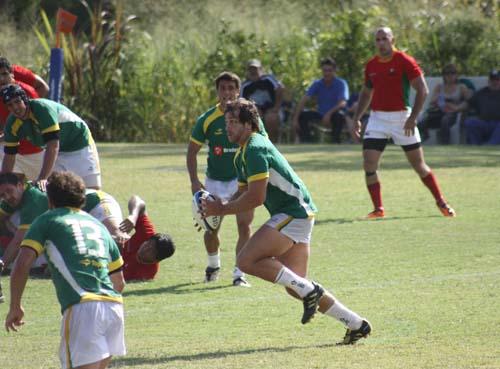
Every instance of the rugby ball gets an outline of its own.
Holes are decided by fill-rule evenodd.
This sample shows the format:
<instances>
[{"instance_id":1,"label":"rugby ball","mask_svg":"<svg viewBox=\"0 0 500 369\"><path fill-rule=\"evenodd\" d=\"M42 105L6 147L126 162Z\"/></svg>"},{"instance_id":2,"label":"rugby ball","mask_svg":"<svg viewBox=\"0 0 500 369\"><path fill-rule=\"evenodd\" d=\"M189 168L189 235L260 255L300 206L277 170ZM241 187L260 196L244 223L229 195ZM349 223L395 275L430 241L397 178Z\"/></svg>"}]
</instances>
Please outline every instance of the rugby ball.
<instances>
[{"instance_id":1,"label":"rugby ball","mask_svg":"<svg viewBox=\"0 0 500 369\"><path fill-rule=\"evenodd\" d=\"M196 192L193 196L192 203L192 208L193 218L196 224L200 226L205 230L211 232L215 230L220 226L222 218L221 216L209 216L203 219L200 210L201 212L201 200L204 199L211 201L215 200L215 197L208 192L209 191L201 190Z\"/></svg>"}]
</instances>

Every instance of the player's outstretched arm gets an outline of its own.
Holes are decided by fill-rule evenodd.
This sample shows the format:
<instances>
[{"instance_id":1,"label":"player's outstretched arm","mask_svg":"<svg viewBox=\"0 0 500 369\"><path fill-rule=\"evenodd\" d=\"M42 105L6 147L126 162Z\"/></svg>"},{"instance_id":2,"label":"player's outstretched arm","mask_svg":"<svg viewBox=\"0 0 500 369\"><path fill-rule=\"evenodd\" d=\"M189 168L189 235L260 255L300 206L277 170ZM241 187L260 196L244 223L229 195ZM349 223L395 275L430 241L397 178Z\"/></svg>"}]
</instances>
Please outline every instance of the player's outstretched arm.
<instances>
[{"instance_id":1,"label":"player's outstretched arm","mask_svg":"<svg viewBox=\"0 0 500 369\"><path fill-rule=\"evenodd\" d=\"M37 181L42 181L47 179L51 174L58 156L59 150L59 139L54 139L47 142L43 160L42 168L41 168L39 176L38 175Z\"/></svg>"},{"instance_id":2,"label":"player's outstretched arm","mask_svg":"<svg viewBox=\"0 0 500 369\"><path fill-rule=\"evenodd\" d=\"M34 87L37 93L41 98L48 97L49 91L49 87L48 85L42 77L36 74L35 75L35 83L33 87Z\"/></svg>"},{"instance_id":3,"label":"player's outstretched arm","mask_svg":"<svg viewBox=\"0 0 500 369\"><path fill-rule=\"evenodd\" d=\"M188 149L186 157L186 164L188 172L190 178L192 194L193 194L202 189L204 189L203 185L199 179L197 172L197 156L202 146L192 141L190 141L188 145Z\"/></svg>"},{"instance_id":4,"label":"player's outstretched arm","mask_svg":"<svg viewBox=\"0 0 500 369\"><path fill-rule=\"evenodd\" d=\"M17 327L18 327L24 324L23 318L24 314L24 311L21 304L21 300L27 281L31 266L36 258L36 254L34 250L26 247L23 247L20 252L14 268L11 274L10 287L11 297L9 313L7 315L5 322L5 327L7 331L17 331Z\"/></svg>"},{"instance_id":5,"label":"player's outstretched arm","mask_svg":"<svg viewBox=\"0 0 500 369\"><path fill-rule=\"evenodd\" d=\"M358 102L356 111L353 117L353 125L352 129L353 129L352 135L353 135L359 140L361 136L361 126L362 128L361 118L367 109L370 104L373 94L373 89L365 85L361 90Z\"/></svg>"},{"instance_id":6,"label":"player's outstretched arm","mask_svg":"<svg viewBox=\"0 0 500 369\"><path fill-rule=\"evenodd\" d=\"M26 230L20 229L18 229L14 235L14 236L7 246L7 247L2 258L3 261L6 266L10 265L10 264L16 257L18 253L22 240L23 240L26 233Z\"/></svg>"},{"instance_id":7,"label":"player's outstretched arm","mask_svg":"<svg viewBox=\"0 0 500 369\"><path fill-rule=\"evenodd\" d=\"M140 197L136 195L132 195L128 203L129 216L120 223L119 229L124 232L129 232L134 229L138 219L140 215L146 213L146 205L145 201L140 198Z\"/></svg>"},{"instance_id":8,"label":"player's outstretched arm","mask_svg":"<svg viewBox=\"0 0 500 369\"><path fill-rule=\"evenodd\" d=\"M113 286L113 287L117 292L121 293L123 290L126 284L123 274L122 269L118 271L110 274L110 278L112 282Z\"/></svg>"}]
</instances>

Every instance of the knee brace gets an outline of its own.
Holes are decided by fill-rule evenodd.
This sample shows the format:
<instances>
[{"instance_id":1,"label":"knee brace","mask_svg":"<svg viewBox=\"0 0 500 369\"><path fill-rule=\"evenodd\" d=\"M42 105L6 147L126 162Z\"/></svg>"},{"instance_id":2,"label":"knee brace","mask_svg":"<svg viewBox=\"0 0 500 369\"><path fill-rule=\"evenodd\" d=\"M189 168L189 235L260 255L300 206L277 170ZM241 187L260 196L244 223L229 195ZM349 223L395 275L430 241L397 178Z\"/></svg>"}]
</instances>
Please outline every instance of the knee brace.
<instances>
[{"instance_id":1,"label":"knee brace","mask_svg":"<svg viewBox=\"0 0 500 369\"><path fill-rule=\"evenodd\" d=\"M377 171L370 172L366 171L365 172L365 176L368 177L372 176L377 174Z\"/></svg>"}]
</instances>

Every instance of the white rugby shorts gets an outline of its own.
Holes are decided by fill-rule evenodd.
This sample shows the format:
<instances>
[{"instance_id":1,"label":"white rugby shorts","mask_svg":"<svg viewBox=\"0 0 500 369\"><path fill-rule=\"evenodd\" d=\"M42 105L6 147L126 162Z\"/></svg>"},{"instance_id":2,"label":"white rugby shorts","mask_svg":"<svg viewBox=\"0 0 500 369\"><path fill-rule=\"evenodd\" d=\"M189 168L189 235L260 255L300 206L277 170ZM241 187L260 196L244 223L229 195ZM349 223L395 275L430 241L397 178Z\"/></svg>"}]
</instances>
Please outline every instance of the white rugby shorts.
<instances>
[{"instance_id":1,"label":"white rugby shorts","mask_svg":"<svg viewBox=\"0 0 500 369\"><path fill-rule=\"evenodd\" d=\"M107 220L111 220L119 224L122 222L123 218L122 212L120 206L116 200L110 195L106 194L104 198L100 202L97 206L90 210L89 214L101 222L103 222Z\"/></svg>"},{"instance_id":2,"label":"white rugby shorts","mask_svg":"<svg viewBox=\"0 0 500 369\"><path fill-rule=\"evenodd\" d=\"M119 303L102 301L90 301L88 302L80 303L67 308L63 314L61 326L61 340L59 353L61 364L63 369L67 369L81 366L99 361L111 356L118 356L125 355L126 351L124 337L124 320L123 305Z\"/></svg>"},{"instance_id":3,"label":"white rugby shorts","mask_svg":"<svg viewBox=\"0 0 500 369\"><path fill-rule=\"evenodd\" d=\"M33 181L37 179L40 173L42 167L45 150L37 153L22 155L17 153L15 163L13 170L14 173L23 173L27 179ZM0 162L3 162L4 155L4 145L0 145Z\"/></svg>"},{"instance_id":4,"label":"white rugby shorts","mask_svg":"<svg viewBox=\"0 0 500 369\"><path fill-rule=\"evenodd\" d=\"M372 111L370 114L363 138L366 139L387 139L392 138L392 139L396 145L404 146L416 144L421 142L420 134L418 128L415 126L415 134L412 136L405 136L404 127L406 120L411 115L411 110L391 112L377 111Z\"/></svg>"},{"instance_id":5,"label":"white rugby shorts","mask_svg":"<svg viewBox=\"0 0 500 369\"><path fill-rule=\"evenodd\" d=\"M229 181L220 181L212 179L207 177L205 180L205 188L208 192L224 201L229 201L230 198L237 192L238 188L238 183L236 179Z\"/></svg>"},{"instance_id":6,"label":"white rugby shorts","mask_svg":"<svg viewBox=\"0 0 500 369\"><path fill-rule=\"evenodd\" d=\"M314 217L304 218L294 218L287 214L280 213L274 215L264 224L275 229L289 238L295 243L303 243L310 244L311 240L312 232L313 227L315 222Z\"/></svg>"},{"instance_id":7,"label":"white rugby shorts","mask_svg":"<svg viewBox=\"0 0 500 369\"><path fill-rule=\"evenodd\" d=\"M101 188L101 179L99 159L97 150L94 142L91 142L88 146L80 150L72 152L59 152L53 171L71 171L80 176L84 181L87 188L95 187Z\"/></svg>"}]
</instances>

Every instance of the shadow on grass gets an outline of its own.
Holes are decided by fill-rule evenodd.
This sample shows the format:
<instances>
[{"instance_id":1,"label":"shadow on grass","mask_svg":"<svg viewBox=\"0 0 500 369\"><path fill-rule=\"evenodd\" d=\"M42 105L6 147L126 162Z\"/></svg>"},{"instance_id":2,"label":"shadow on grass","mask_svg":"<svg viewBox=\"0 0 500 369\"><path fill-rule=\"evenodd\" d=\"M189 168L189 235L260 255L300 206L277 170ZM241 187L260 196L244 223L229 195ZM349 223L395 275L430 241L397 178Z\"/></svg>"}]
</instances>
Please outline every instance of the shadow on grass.
<instances>
[{"instance_id":1,"label":"shadow on grass","mask_svg":"<svg viewBox=\"0 0 500 369\"><path fill-rule=\"evenodd\" d=\"M335 219L321 219L315 220L315 225L318 226L326 224L351 224L357 221L357 219L353 218L339 218Z\"/></svg>"},{"instance_id":2,"label":"shadow on grass","mask_svg":"<svg viewBox=\"0 0 500 369\"><path fill-rule=\"evenodd\" d=\"M123 296L142 296L146 295L167 293L172 294L188 294L221 289L232 287L232 284L222 285L218 285L208 284L201 282L199 283L186 283L163 287L149 289L147 288L130 291L123 292ZM194 288L186 288L184 287L199 286ZM136 283L131 281L129 283Z\"/></svg>"},{"instance_id":3,"label":"shadow on grass","mask_svg":"<svg viewBox=\"0 0 500 369\"><path fill-rule=\"evenodd\" d=\"M436 215L414 216L387 216L384 218L370 219L364 218L366 217L350 218L324 219L316 220L314 225L337 224L351 224L357 222L382 222L399 220L416 219L442 218L444 217L436 214L435 214Z\"/></svg>"},{"instance_id":4,"label":"shadow on grass","mask_svg":"<svg viewBox=\"0 0 500 369\"><path fill-rule=\"evenodd\" d=\"M279 353L285 353L297 350L308 350L314 348L320 348L330 349L337 345L333 343L329 343L327 344L301 346L297 346L297 345L285 347L270 347L233 351L222 351L197 353L186 355L181 355L158 357L151 358L145 357L134 357L114 358L112 361L112 367L123 365L129 366L155 364L167 363L177 361L190 361L226 358L230 356L245 355L250 355L256 353L264 353L268 352ZM337 346L341 348L344 346Z\"/></svg>"}]
</instances>

